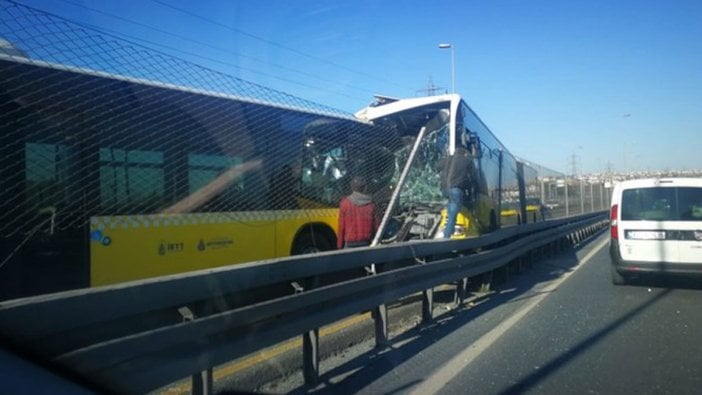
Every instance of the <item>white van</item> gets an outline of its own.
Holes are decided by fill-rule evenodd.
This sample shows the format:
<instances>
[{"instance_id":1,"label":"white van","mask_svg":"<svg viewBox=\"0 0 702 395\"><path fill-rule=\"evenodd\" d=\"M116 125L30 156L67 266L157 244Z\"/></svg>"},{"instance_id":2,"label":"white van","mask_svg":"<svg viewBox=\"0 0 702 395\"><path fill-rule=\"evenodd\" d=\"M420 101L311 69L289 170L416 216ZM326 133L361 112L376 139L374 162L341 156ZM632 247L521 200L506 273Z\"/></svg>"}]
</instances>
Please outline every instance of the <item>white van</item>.
<instances>
[{"instance_id":1,"label":"white van","mask_svg":"<svg viewBox=\"0 0 702 395\"><path fill-rule=\"evenodd\" d=\"M612 280L614 284L624 284L630 275L650 272L665 273L689 273L702 274L702 178L656 178L650 179L629 180L618 183L613 190L610 214L610 253L612 265Z\"/></svg>"}]
</instances>

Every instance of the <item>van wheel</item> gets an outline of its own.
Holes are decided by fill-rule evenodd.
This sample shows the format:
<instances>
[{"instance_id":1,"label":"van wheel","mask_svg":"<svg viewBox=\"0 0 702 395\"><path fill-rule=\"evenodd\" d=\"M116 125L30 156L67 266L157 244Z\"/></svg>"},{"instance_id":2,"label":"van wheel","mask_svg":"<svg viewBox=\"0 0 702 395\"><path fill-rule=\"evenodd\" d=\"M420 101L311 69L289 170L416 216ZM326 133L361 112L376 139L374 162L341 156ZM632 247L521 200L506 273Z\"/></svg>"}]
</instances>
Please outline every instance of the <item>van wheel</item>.
<instances>
[{"instance_id":1,"label":"van wheel","mask_svg":"<svg viewBox=\"0 0 702 395\"><path fill-rule=\"evenodd\" d=\"M617 271L613 265L611 267L611 271L612 283L615 285L624 285L628 282L627 281L626 277Z\"/></svg>"},{"instance_id":2,"label":"van wheel","mask_svg":"<svg viewBox=\"0 0 702 395\"><path fill-rule=\"evenodd\" d=\"M313 253L331 250L334 248L324 235L320 234L316 235L314 233L305 233L300 235L296 240L292 249L292 255L297 255Z\"/></svg>"}]
</instances>

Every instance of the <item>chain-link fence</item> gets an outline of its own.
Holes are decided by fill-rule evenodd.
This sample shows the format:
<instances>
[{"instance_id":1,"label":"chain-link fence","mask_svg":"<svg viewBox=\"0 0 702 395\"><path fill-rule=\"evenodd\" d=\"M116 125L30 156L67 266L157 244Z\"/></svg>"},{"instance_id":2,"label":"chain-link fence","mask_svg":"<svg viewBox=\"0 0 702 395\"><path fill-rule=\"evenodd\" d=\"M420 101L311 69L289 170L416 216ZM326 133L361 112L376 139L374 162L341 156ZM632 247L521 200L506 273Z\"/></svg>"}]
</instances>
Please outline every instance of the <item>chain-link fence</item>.
<instances>
[{"instance_id":1,"label":"chain-link fence","mask_svg":"<svg viewBox=\"0 0 702 395\"><path fill-rule=\"evenodd\" d=\"M379 207L385 203L402 162L408 136L417 131L378 127L357 120L350 114L217 72L10 1L0 1L0 228L0 270L4 270L0 294L13 296L93 284L103 284L188 270L335 248L339 201L352 193L351 182L356 177L366 184L356 192L375 198Z\"/></svg>"},{"instance_id":2,"label":"chain-link fence","mask_svg":"<svg viewBox=\"0 0 702 395\"><path fill-rule=\"evenodd\" d=\"M608 210L611 198L612 186L610 181L596 178L589 179L585 177L570 177L564 176L547 178L541 180L542 190L542 198L545 208L545 216L555 218L581 214L596 211Z\"/></svg>"},{"instance_id":3,"label":"chain-link fence","mask_svg":"<svg viewBox=\"0 0 702 395\"><path fill-rule=\"evenodd\" d=\"M0 269L7 284L0 284L0 298L87 285L104 284L201 268L334 248L341 234L337 209L343 197L355 194L352 200L360 205L374 200L381 214L395 191L419 130L427 130L399 198L403 210L413 212L395 222L394 240L432 237L440 219L438 214L445 203L435 165L445 153L448 128L448 102L400 114L391 122L361 122L348 113L233 77L12 1L0 0L0 247ZM517 162L486 128L476 143L487 148L475 161L473 199L468 206L475 212L472 236L498 227L606 208L609 191L600 184L556 177L545 178L543 168L525 170L521 185ZM526 208L520 207L520 194L527 196Z\"/></svg>"},{"instance_id":4,"label":"chain-link fence","mask_svg":"<svg viewBox=\"0 0 702 395\"><path fill-rule=\"evenodd\" d=\"M7 0L1 0L0 5L0 38L6 42L0 46L0 53L27 58L36 65L46 62L66 68L71 67L146 81L165 86L173 85L230 97L275 104L296 109L301 109L320 114L347 117L351 115L332 107L312 102L213 70L137 44L112 34L101 31Z\"/></svg>"},{"instance_id":5,"label":"chain-link fence","mask_svg":"<svg viewBox=\"0 0 702 395\"><path fill-rule=\"evenodd\" d=\"M357 122L349 114L202 67L10 1L0 2L0 38L4 39L1 62L2 83L1 122L3 143L0 149L5 196L0 222L0 235L28 231L49 212L55 213L53 226L59 229L82 226L90 216L132 215L161 213L246 211L295 208L301 206L334 207L342 195L349 193L349 175L362 176L368 179L371 192L387 183L396 169L392 153L400 144L397 133Z\"/></svg>"}]
</instances>

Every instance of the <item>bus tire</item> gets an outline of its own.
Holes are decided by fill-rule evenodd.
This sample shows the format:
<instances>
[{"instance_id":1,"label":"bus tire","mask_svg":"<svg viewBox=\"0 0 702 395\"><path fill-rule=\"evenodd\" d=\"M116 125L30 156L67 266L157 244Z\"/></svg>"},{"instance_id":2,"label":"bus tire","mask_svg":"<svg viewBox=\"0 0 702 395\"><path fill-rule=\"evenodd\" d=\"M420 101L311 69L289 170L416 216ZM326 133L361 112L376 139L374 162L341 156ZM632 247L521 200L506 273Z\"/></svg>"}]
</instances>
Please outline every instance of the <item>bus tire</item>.
<instances>
[{"instance_id":1,"label":"bus tire","mask_svg":"<svg viewBox=\"0 0 702 395\"><path fill-rule=\"evenodd\" d=\"M325 235L321 232L315 232L311 229L299 234L294 243L292 250L292 255L298 255L326 251L334 249L333 246Z\"/></svg>"}]
</instances>

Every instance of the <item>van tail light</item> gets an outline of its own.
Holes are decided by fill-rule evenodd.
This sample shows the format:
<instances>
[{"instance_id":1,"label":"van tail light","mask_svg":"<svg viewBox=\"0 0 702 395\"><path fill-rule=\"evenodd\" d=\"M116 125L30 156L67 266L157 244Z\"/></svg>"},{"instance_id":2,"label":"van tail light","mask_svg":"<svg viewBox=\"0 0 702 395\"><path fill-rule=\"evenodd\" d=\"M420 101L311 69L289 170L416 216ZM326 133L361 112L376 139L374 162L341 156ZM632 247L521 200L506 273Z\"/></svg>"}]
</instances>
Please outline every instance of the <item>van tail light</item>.
<instances>
[{"instance_id":1,"label":"van tail light","mask_svg":"<svg viewBox=\"0 0 702 395\"><path fill-rule=\"evenodd\" d=\"M618 239L618 205L614 205L611 207L610 214L610 230L611 238L614 239Z\"/></svg>"}]
</instances>

